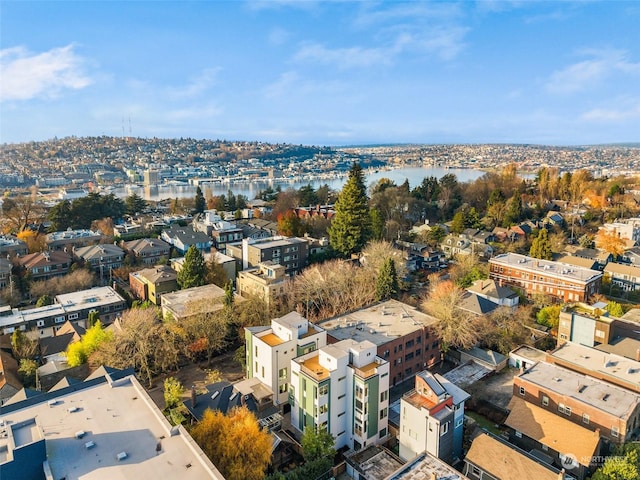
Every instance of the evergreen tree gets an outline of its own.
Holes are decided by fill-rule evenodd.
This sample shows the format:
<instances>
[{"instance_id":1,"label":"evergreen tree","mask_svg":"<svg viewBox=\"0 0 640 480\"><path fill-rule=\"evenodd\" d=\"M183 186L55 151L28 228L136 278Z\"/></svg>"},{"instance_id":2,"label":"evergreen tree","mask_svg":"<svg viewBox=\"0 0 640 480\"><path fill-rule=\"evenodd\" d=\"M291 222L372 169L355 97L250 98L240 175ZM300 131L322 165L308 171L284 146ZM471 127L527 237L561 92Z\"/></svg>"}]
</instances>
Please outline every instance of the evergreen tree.
<instances>
[{"instance_id":1,"label":"evergreen tree","mask_svg":"<svg viewBox=\"0 0 640 480\"><path fill-rule=\"evenodd\" d=\"M550 260L552 259L552 253L551 244L549 240L547 230L543 228L539 232L537 237L533 241L529 253L530 256L536 258Z\"/></svg>"},{"instance_id":2,"label":"evergreen tree","mask_svg":"<svg viewBox=\"0 0 640 480\"><path fill-rule=\"evenodd\" d=\"M125 213L129 215L134 215L144 210L147 206L147 202L141 197L138 194L134 193L130 195L125 199Z\"/></svg>"},{"instance_id":3,"label":"evergreen tree","mask_svg":"<svg viewBox=\"0 0 640 480\"><path fill-rule=\"evenodd\" d=\"M177 279L181 289L185 289L204 285L207 272L207 270L203 254L192 244L186 252L184 263L182 268L178 274Z\"/></svg>"},{"instance_id":4,"label":"evergreen tree","mask_svg":"<svg viewBox=\"0 0 640 480\"><path fill-rule=\"evenodd\" d=\"M509 200L503 221L502 227L507 228L516 223L520 221L523 216L523 208L521 196L516 191Z\"/></svg>"},{"instance_id":5,"label":"evergreen tree","mask_svg":"<svg viewBox=\"0 0 640 480\"><path fill-rule=\"evenodd\" d=\"M206 201L204 197L203 193L200 187L198 186L196 191L195 202L195 213L203 213L206 208Z\"/></svg>"},{"instance_id":6,"label":"evergreen tree","mask_svg":"<svg viewBox=\"0 0 640 480\"><path fill-rule=\"evenodd\" d=\"M381 267L376 280L376 300L379 301L388 299L398 292L398 279L393 258L389 257L385 261Z\"/></svg>"},{"instance_id":7,"label":"evergreen tree","mask_svg":"<svg viewBox=\"0 0 640 480\"><path fill-rule=\"evenodd\" d=\"M362 168L358 163L354 163L349 173L349 177L340 194L335 204L335 214L331 226L328 230L331 247L340 254L346 257L361 250L371 236L371 222Z\"/></svg>"},{"instance_id":8,"label":"evergreen tree","mask_svg":"<svg viewBox=\"0 0 640 480\"><path fill-rule=\"evenodd\" d=\"M373 240L382 240L384 235L384 231L385 223L382 214L378 208L374 207L370 209L371 226L372 230L371 232L371 236Z\"/></svg>"},{"instance_id":9,"label":"evergreen tree","mask_svg":"<svg viewBox=\"0 0 640 480\"><path fill-rule=\"evenodd\" d=\"M454 216L451 223L451 231L458 234L462 233L466 227L466 216L464 212L460 209Z\"/></svg>"}]
</instances>

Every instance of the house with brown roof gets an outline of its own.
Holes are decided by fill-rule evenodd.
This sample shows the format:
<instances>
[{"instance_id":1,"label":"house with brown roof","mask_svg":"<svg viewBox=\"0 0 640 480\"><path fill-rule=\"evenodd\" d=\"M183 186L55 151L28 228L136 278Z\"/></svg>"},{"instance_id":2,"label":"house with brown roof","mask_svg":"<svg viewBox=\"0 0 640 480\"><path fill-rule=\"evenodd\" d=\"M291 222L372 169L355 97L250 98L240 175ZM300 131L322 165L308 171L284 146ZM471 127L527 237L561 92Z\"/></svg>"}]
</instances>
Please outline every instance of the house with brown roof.
<instances>
[{"instance_id":1,"label":"house with brown roof","mask_svg":"<svg viewBox=\"0 0 640 480\"><path fill-rule=\"evenodd\" d=\"M72 262L72 258L68 253L61 251L56 251L48 252L44 251L26 255L16 259L19 268L30 275L32 280L44 280L58 276L66 275L69 271Z\"/></svg>"},{"instance_id":2,"label":"house with brown roof","mask_svg":"<svg viewBox=\"0 0 640 480\"><path fill-rule=\"evenodd\" d=\"M166 242L160 239L154 238L145 238L121 243L124 251L131 254L144 265L156 265L163 257L168 259L170 255L170 250L171 246Z\"/></svg>"},{"instance_id":3,"label":"house with brown roof","mask_svg":"<svg viewBox=\"0 0 640 480\"><path fill-rule=\"evenodd\" d=\"M565 468L568 473L581 480L585 479L592 471L600 454L601 442L599 432L589 430L562 417L521 399L517 397L513 397L508 407L510 412L504 424L509 428L509 441L522 449L535 455L539 458L545 458L557 468Z\"/></svg>"},{"instance_id":4,"label":"house with brown roof","mask_svg":"<svg viewBox=\"0 0 640 480\"><path fill-rule=\"evenodd\" d=\"M74 249L74 256L82 260L103 279L111 275L111 271L121 267L124 259L124 251L116 245L110 244L100 244Z\"/></svg>"},{"instance_id":5,"label":"house with brown roof","mask_svg":"<svg viewBox=\"0 0 640 480\"><path fill-rule=\"evenodd\" d=\"M561 480L565 478L563 470L559 470L547 464L519 448L487 432L483 432L476 436L464 460L465 464L462 473L475 480Z\"/></svg>"},{"instance_id":6,"label":"house with brown roof","mask_svg":"<svg viewBox=\"0 0 640 480\"><path fill-rule=\"evenodd\" d=\"M19 392L23 387L23 385L18 374L18 364L14 357L10 353L0 349L0 406L4 404L9 399Z\"/></svg>"}]
</instances>

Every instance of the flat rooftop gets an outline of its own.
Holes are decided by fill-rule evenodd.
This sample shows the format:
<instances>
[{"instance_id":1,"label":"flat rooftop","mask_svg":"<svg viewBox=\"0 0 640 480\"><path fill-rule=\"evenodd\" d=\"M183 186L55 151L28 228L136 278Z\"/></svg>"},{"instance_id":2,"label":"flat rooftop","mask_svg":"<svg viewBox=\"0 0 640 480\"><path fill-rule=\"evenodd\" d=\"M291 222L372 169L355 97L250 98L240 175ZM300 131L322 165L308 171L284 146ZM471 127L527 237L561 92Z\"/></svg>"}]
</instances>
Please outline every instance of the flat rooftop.
<instances>
[{"instance_id":1,"label":"flat rooftop","mask_svg":"<svg viewBox=\"0 0 640 480\"><path fill-rule=\"evenodd\" d=\"M115 302L124 302L124 300L112 287L107 286L103 287L97 287L81 291L56 296L56 302L64 307L67 312L71 311L75 308L80 309L91 307L95 308L100 306L109 305Z\"/></svg>"},{"instance_id":2,"label":"flat rooftop","mask_svg":"<svg viewBox=\"0 0 640 480\"><path fill-rule=\"evenodd\" d=\"M279 345L285 342L286 341L282 339L273 333L271 332L261 336L256 337L271 346L271 347Z\"/></svg>"},{"instance_id":3,"label":"flat rooftop","mask_svg":"<svg viewBox=\"0 0 640 480\"><path fill-rule=\"evenodd\" d=\"M184 429L175 429L174 436L170 425L138 382L132 375L114 382L113 386L106 382L71 387L60 391L60 395L55 396L55 404L49 405L52 394L43 394L42 402L33 404L33 399L22 408L18 405L0 418L9 426L37 418L46 442L47 458L54 478L72 480L138 480L143 478L166 479L224 479L221 475L203 454ZM26 444L34 434L33 430L20 432L20 444ZM127 457L122 460L117 460L117 454L126 451ZM94 442L94 447L88 448L84 445L88 442ZM77 432L84 432L81 438L77 438Z\"/></svg>"},{"instance_id":4,"label":"flat rooftop","mask_svg":"<svg viewBox=\"0 0 640 480\"><path fill-rule=\"evenodd\" d=\"M603 276L603 272L575 266L571 266L557 262L539 259L523 255L512 253L506 253L495 256L488 261L493 264L501 265L531 272L535 274L542 274L548 277L552 277L569 280L576 282L586 283Z\"/></svg>"},{"instance_id":5,"label":"flat rooftop","mask_svg":"<svg viewBox=\"0 0 640 480\"><path fill-rule=\"evenodd\" d=\"M441 460L425 452L403 466L391 475L385 478L385 480L429 480L434 473L437 480L468 480L468 477L459 472Z\"/></svg>"},{"instance_id":6,"label":"flat rooftop","mask_svg":"<svg viewBox=\"0 0 640 480\"><path fill-rule=\"evenodd\" d=\"M360 473L360 478L365 478L368 480L373 480L384 479L395 472L398 468L402 466L402 461L390 452L379 446L371 446L347 456L347 461L357 469Z\"/></svg>"},{"instance_id":7,"label":"flat rooftop","mask_svg":"<svg viewBox=\"0 0 640 480\"><path fill-rule=\"evenodd\" d=\"M510 354L517 355L536 362L539 361L544 361L546 358L546 352L527 345L521 345L512 351Z\"/></svg>"},{"instance_id":8,"label":"flat rooftop","mask_svg":"<svg viewBox=\"0 0 640 480\"><path fill-rule=\"evenodd\" d=\"M640 394L632 392L623 388L546 362L539 362L516 377L539 386L543 390L547 390L592 406L619 418L625 418L629 416L640 402Z\"/></svg>"},{"instance_id":9,"label":"flat rooftop","mask_svg":"<svg viewBox=\"0 0 640 480\"><path fill-rule=\"evenodd\" d=\"M622 356L588 347L575 343L567 342L551 353L552 357L582 369L586 369L603 374L616 380L633 385L636 389L640 389L640 362Z\"/></svg>"},{"instance_id":10,"label":"flat rooftop","mask_svg":"<svg viewBox=\"0 0 640 480\"><path fill-rule=\"evenodd\" d=\"M321 381L329 378L330 374L329 370L322 366L319 361L319 355L316 355L299 362L302 368L301 368L304 373L311 376L317 381Z\"/></svg>"},{"instance_id":11,"label":"flat rooftop","mask_svg":"<svg viewBox=\"0 0 640 480\"><path fill-rule=\"evenodd\" d=\"M417 331L436 322L435 318L419 311L411 306L395 300L389 300L360 310L329 319L317 325L326 330L328 334L339 340L352 339L358 341L367 340L378 346Z\"/></svg>"},{"instance_id":12,"label":"flat rooftop","mask_svg":"<svg viewBox=\"0 0 640 480\"><path fill-rule=\"evenodd\" d=\"M170 293L163 294L162 299L162 307L170 309L177 317L183 317L187 312L189 303L194 302L206 302L209 307L208 311L214 311L222 308L222 300L225 294L223 289L213 284L208 284L203 286L190 288Z\"/></svg>"}]
</instances>

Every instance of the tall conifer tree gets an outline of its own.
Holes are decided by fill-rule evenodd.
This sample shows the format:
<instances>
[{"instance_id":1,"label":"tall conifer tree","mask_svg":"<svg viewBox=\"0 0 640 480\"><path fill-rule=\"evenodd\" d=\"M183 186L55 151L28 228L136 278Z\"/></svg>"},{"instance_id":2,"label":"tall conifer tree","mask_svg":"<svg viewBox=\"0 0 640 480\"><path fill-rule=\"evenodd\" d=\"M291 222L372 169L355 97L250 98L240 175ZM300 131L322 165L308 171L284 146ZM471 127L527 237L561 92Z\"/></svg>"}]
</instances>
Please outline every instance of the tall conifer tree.
<instances>
[{"instance_id":1,"label":"tall conifer tree","mask_svg":"<svg viewBox=\"0 0 640 480\"><path fill-rule=\"evenodd\" d=\"M362 168L358 163L354 163L349 173L349 177L340 194L335 204L335 214L329 232L330 243L333 249L346 257L354 253L361 251L371 236L371 221Z\"/></svg>"}]
</instances>

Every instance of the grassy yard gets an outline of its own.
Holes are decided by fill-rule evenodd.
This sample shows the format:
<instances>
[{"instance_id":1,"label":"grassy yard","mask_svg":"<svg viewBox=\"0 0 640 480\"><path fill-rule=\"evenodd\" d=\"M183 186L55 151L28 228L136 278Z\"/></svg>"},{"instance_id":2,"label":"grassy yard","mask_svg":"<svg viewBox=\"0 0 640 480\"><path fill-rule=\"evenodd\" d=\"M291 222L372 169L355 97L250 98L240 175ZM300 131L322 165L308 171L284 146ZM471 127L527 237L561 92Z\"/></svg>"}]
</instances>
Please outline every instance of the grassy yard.
<instances>
[{"instance_id":1,"label":"grassy yard","mask_svg":"<svg viewBox=\"0 0 640 480\"><path fill-rule=\"evenodd\" d=\"M485 417L475 412L471 411L468 411L464 414L470 417L476 422L479 427L484 429L494 434L499 436L501 434L501 430L495 426L495 424Z\"/></svg>"}]
</instances>

